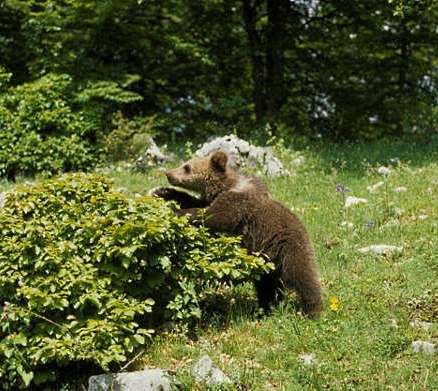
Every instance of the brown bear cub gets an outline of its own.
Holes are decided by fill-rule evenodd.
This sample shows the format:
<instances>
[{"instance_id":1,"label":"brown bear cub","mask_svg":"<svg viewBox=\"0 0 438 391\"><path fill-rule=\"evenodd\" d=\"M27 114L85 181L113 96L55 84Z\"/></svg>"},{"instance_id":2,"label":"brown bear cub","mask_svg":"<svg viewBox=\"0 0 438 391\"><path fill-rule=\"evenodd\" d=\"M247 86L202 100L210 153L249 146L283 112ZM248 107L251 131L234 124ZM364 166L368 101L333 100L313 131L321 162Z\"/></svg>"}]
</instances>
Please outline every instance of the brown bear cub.
<instances>
[{"instance_id":1,"label":"brown bear cub","mask_svg":"<svg viewBox=\"0 0 438 391\"><path fill-rule=\"evenodd\" d=\"M166 173L168 180L172 185L197 192L202 197L196 198L187 193L170 188L158 188L152 193L167 200L173 200L180 204L181 209L175 212L180 215L189 213L195 221L199 209L205 208L204 224L214 230L242 236L242 244L251 252L260 252L267 255L276 265L276 270L261 277L255 284L260 306L267 311L271 304L282 298L284 287L295 290L299 294L304 312L311 317L317 317L322 311L322 292L314 259L314 252L306 229L294 214L281 204L272 199L267 189L260 179L243 175L229 165L227 155L221 151L216 151L205 157L195 158Z\"/></svg>"}]
</instances>

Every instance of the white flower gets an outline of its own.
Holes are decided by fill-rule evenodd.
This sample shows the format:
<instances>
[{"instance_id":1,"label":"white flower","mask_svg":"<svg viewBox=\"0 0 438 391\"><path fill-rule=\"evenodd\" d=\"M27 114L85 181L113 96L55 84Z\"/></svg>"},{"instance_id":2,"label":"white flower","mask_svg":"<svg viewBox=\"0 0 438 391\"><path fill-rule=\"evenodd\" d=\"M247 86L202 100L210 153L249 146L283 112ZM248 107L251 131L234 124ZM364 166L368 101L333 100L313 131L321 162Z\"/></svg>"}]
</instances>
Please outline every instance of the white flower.
<instances>
[{"instance_id":1,"label":"white flower","mask_svg":"<svg viewBox=\"0 0 438 391\"><path fill-rule=\"evenodd\" d=\"M314 354L312 353L301 353L298 357L303 363L305 365L309 366L314 365L317 363L317 359L316 359Z\"/></svg>"},{"instance_id":2,"label":"white flower","mask_svg":"<svg viewBox=\"0 0 438 391\"><path fill-rule=\"evenodd\" d=\"M419 221L420 220L424 220L423 221L429 218L429 216L425 214L422 214L418 216Z\"/></svg>"},{"instance_id":3,"label":"white flower","mask_svg":"<svg viewBox=\"0 0 438 391\"><path fill-rule=\"evenodd\" d=\"M345 207L348 208L353 205L364 203L367 203L368 201L367 199L354 197L352 196L347 196L345 202Z\"/></svg>"},{"instance_id":4,"label":"white flower","mask_svg":"<svg viewBox=\"0 0 438 391\"><path fill-rule=\"evenodd\" d=\"M407 188L403 186L401 186L394 189L394 191L398 193L407 192Z\"/></svg>"},{"instance_id":5,"label":"white flower","mask_svg":"<svg viewBox=\"0 0 438 391\"><path fill-rule=\"evenodd\" d=\"M382 175L389 175L391 172L392 171L388 168L384 166L380 166L377 170L378 173Z\"/></svg>"},{"instance_id":6,"label":"white flower","mask_svg":"<svg viewBox=\"0 0 438 391\"><path fill-rule=\"evenodd\" d=\"M368 186L367 189L370 193L374 193L375 192L381 187L384 185L384 182L382 181L379 182L373 185Z\"/></svg>"},{"instance_id":7,"label":"white flower","mask_svg":"<svg viewBox=\"0 0 438 391\"><path fill-rule=\"evenodd\" d=\"M394 212L395 215L400 217L404 212L404 209L400 208L396 208L395 207Z\"/></svg>"},{"instance_id":8,"label":"white flower","mask_svg":"<svg viewBox=\"0 0 438 391\"><path fill-rule=\"evenodd\" d=\"M346 221L342 221L340 224L341 227L353 228L354 227L353 223Z\"/></svg>"},{"instance_id":9,"label":"white flower","mask_svg":"<svg viewBox=\"0 0 438 391\"><path fill-rule=\"evenodd\" d=\"M299 166L303 164L305 162L305 158L302 156L300 156L298 157L293 160L292 160L291 164L295 166Z\"/></svg>"}]
</instances>

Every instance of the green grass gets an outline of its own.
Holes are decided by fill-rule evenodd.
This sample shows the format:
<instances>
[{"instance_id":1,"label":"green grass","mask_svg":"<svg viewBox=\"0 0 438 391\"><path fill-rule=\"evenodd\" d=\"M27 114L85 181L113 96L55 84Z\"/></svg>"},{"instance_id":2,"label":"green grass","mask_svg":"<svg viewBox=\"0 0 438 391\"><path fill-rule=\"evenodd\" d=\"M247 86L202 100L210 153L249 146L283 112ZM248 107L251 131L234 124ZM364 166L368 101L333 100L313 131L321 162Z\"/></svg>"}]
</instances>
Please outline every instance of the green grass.
<instances>
[{"instance_id":1,"label":"green grass","mask_svg":"<svg viewBox=\"0 0 438 391\"><path fill-rule=\"evenodd\" d=\"M305 164L293 170L295 175L282 178L264 178L273 196L293 210L307 226L314 243L324 288L325 311L320 320L311 321L300 315L293 293L267 317L258 316L254 291L250 285L239 286L228 292L221 292L215 300L206 304L205 317L186 334L170 331L157 336L132 368L161 367L174 370L183 390L204 390L207 386L194 384L190 372L197 359L206 352L233 381L233 385L222 388L233 390L301 390L305 389L356 390L438 390L438 353L432 356L412 352L411 343L416 340L428 340L438 345L438 144L437 138L428 143L382 141L368 144L334 145L318 145L297 151L282 148L279 152L287 164L299 154L305 155ZM111 170L106 173L112 177L116 185L134 192L144 192L152 187L166 183L162 170L154 170L147 174L133 174L123 171ZM404 247L401 254L389 256L362 255L357 249L371 244L390 244ZM342 195L334 189L340 183L352 190L348 195L367 198L369 203L344 209ZM382 164L392 169L383 187L375 194L368 193L367 187L385 179L375 171ZM415 318L434 323L429 330L413 328L408 324ZM305 366L298 357L303 353L312 353L318 362L312 366ZM335 311L330 305L333 296L341 305ZM394 188L405 185L407 192L395 193ZM386 222L395 220L400 224L384 227ZM401 163L389 164L391 158L398 158ZM0 183L0 190L10 187L8 183ZM340 226L345 219L354 226ZM419 215L427 215L428 219L420 220Z\"/></svg>"}]
</instances>

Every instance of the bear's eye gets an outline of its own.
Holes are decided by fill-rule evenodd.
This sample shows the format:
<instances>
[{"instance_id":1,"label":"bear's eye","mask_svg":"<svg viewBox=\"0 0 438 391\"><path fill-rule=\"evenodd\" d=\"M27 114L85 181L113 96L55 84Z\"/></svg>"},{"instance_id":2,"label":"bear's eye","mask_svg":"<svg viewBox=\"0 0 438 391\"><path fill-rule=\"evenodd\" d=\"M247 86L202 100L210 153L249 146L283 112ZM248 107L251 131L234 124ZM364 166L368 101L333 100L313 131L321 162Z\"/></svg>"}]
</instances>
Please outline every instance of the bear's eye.
<instances>
[{"instance_id":1,"label":"bear's eye","mask_svg":"<svg viewBox=\"0 0 438 391\"><path fill-rule=\"evenodd\" d=\"M183 166L183 168L185 172L185 173L189 174L191 172L191 168L190 165L186 164Z\"/></svg>"}]
</instances>

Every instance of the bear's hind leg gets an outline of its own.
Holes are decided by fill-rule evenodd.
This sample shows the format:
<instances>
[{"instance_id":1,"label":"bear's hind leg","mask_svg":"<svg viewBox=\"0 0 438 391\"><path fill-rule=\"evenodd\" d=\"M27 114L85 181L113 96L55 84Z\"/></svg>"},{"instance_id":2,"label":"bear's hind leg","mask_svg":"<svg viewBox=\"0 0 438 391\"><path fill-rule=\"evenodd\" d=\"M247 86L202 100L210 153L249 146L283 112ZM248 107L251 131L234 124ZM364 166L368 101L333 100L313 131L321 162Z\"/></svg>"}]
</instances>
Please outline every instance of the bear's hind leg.
<instances>
[{"instance_id":1,"label":"bear's hind leg","mask_svg":"<svg viewBox=\"0 0 438 391\"><path fill-rule=\"evenodd\" d=\"M261 276L260 280L255 281L255 285L259 306L267 313L269 314L271 305L276 304L282 300L283 296L282 285L277 272L275 271L266 274Z\"/></svg>"},{"instance_id":2,"label":"bear's hind leg","mask_svg":"<svg viewBox=\"0 0 438 391\"><path fill-rule=\"evenodd\" d=\"M322 295L322 291L321 286L314 271L303 269L298 277L299 278L294 278L294 281L290 281L290 275L287 284L288 287L295 290L299 296L304 313L310 318L317 318L323 310Z\"/></svg>"}]
</instances>

